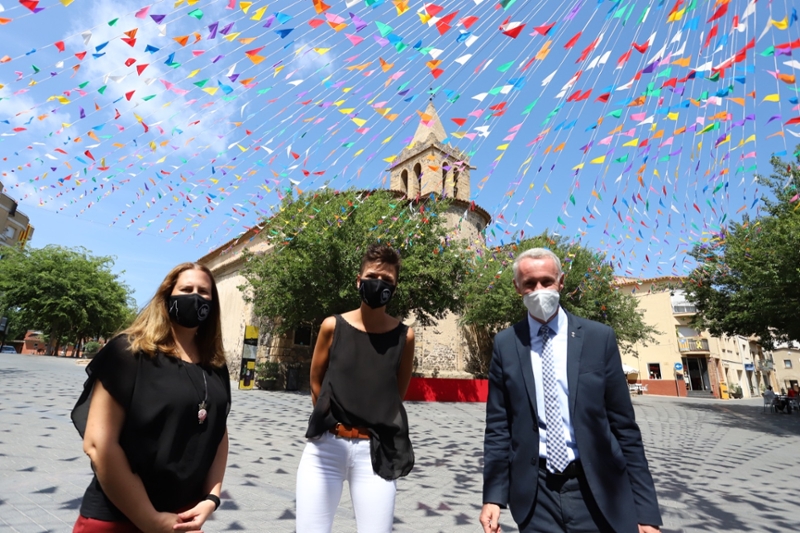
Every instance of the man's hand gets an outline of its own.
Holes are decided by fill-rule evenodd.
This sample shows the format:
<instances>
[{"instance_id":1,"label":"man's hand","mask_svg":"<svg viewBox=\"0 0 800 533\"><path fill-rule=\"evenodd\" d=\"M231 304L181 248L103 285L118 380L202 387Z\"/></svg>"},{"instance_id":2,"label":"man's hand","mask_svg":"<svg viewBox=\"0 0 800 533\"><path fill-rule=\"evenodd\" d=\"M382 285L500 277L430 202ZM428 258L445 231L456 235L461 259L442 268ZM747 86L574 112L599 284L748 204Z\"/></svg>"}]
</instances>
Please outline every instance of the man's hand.
<instances>
[{"instance_id":1,"label":"man's hand","mask_svg":"<svg viewBox=\"0 0 800 533\"><path fill-rule=\"evenodd\" d=\"M500 533L501 531L499 523L500 513L500 508L497 504L487 503L483 505L479 520L483 528L484 533Z\"/></svg>"},{"instance_id":2,"label":"man's hand","mask_svg":"<svg viewBox=\"0 0 800 533\"><path fill-rule=\"evenodd\" d=\"M660 531L660 527L658 526L653 526L640 524L638 525L639 533L659 533Z\"/></svg>"}]
</instances>

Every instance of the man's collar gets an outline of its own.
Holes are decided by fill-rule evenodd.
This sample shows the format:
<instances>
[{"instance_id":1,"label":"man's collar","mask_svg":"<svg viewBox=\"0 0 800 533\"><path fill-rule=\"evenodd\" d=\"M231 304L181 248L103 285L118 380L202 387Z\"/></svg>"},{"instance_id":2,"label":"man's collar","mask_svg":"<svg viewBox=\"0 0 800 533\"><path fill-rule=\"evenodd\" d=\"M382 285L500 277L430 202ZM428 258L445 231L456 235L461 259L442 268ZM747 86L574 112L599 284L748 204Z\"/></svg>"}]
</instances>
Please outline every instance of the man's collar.
<instances>
[{"instance_id":1,"label":"man's collar","mask_svg":"<svg viewBox=\"0 0 800 533\"><path fill-rule=\"evenodd\" d=\"M557 335L562 329L566 329L568 325L568 318L566 313L563 308L559 305L557 313L546 323L553 332L553 335ZM538 336L540 328L543 324L531 316L530 313L527 313L528 322L531 332L531 336L534 337Z\"/></svg>"}]
</instances>

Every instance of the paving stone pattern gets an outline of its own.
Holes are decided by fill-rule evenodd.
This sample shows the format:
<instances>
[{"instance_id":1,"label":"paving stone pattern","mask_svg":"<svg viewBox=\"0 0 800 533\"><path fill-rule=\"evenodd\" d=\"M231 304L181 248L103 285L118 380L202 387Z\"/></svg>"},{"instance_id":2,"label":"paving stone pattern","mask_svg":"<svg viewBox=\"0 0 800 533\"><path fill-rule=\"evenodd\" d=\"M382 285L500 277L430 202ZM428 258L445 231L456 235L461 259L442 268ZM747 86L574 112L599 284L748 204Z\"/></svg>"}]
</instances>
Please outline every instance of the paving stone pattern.
<instances>
[{"instance_id":1,"label":"paving stone pattern","mask_svg":"<svg viewBox=\"0 0 800 533\"><path fill-rule=\"evenodd\" d=\"M659 495L665 522L664 532L784 532L800 530L800 415L765 414L759 401L721 401L636 397L634 402ZM85 379L84 367L68 359L0 354L0 532L70 532L84 491L90 480L90 468L68 415ZM222 507L204 527L207 532L231 531L294 532L294 476L303 449L305 425L311 405L308 395L275 392L235 390L229 428L231 446ZM396 532L477 532L480 503L484 405L478 404L447 404L413 403L407 405L417 461L414 471L398 483L395 528ZM355 532L351 502L345 489L333 531ZM505 531L514 531L507 511L501 519Z\"/></svg>"}]
</instances>

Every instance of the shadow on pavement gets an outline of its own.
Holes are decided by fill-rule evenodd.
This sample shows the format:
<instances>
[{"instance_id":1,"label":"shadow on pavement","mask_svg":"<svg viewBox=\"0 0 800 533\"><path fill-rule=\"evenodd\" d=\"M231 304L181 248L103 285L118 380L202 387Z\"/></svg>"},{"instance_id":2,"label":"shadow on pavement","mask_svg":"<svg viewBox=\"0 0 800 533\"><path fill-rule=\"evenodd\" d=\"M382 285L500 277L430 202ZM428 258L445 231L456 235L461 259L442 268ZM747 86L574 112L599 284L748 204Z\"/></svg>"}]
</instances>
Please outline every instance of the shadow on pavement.
<instances>
[{"instance_id":1,"label":"shadow on pavement","mask_svg":"<svg viewBox=\"0 0 800 533\"><path fill-rule=\"evenodd\" d=\"M693 479L687 479L684 471L674 471L658 474L657 489L664 517L667 523L674 522L673 517L680 518L680 522L684 527L680 529L663 528L663 533L691 532L698 531L777 532L797 531L797 525L786 516L785 508L795 505L795 500L779 487L771 488L765 485L760 489L753 490L744 494L730 492L717 487L712 493L707 486L699 487L693 486ZM680 509L673 507L670 503L680 500L688 503ZM761 524L752 528L753 523Z\"/></svg>"},{"instance_id":2,"label":"shadow on pavement","mask_svg":"<svg viewBox=\"0 0 800 533\"><path fill-rule=\"evenodd\" d=\"M758 405L719 401L721 402L700 402L692 403L688 402L683 406L688 410L704 412L708 414L715 413L721 416L716 421L727 427L749 430L780 436L800 436L800 411L794 410L791 414L775 413L768 410L764 411L763 406L759 403Z\"/></svg>"},{"instance_id":3,"label":"shadow on pavement","mask_svg":"<svg viewBox=\"0 0 800 533\"><path fill-rule=\"evenodd\" d=\"M704 428L694 428L679 435L666 436L672 442L648 446L648 453L665 522L682 524L680 528L663 527L664 533L678 533L700 531L774 532L797 531L798 527L785 511L797 506L796 492L770 482L775 474L787 467L780 459L786 449L795 449L800 453L800 442L793 437L800 436L800 411L788 415L764 411L760 402L680 401L681 410L685 412L685 423L699 423ZM764 439L756 446L738 442L740 432L750 432L749 439ZM716 428L708 433L711 422ZM707 432L700 438L703 429Z\"/></svg>"}]
</instances>

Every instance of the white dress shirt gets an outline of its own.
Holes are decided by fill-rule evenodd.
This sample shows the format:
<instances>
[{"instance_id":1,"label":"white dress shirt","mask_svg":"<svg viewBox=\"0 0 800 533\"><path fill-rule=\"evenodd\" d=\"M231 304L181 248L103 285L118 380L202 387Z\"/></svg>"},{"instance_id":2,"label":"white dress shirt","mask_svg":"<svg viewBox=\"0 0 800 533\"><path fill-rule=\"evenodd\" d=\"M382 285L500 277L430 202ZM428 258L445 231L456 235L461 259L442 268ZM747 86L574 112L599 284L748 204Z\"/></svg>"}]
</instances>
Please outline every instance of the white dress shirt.
<instances>
[{"instance_id":1,"label":"white dress shirt","mask_svg":"<svg viewBox=\"0 0 800 533\"><path fill-rule=\"evenodd\" d=\"M560 306L558 312L547 324L551 330L549 341L552 345L559 403L563 425L568 457L570 461L576 460L579 456L569 410L569 396L567 370L568 318L564 310ZM543 345L542 338L539 334L539 329L543 325L528 314L531 338L531 361L535 383L539 433L539 456L547 459L547 433L543 384L542 375L542 361L541 357Z\"/></svg>"}]
</instances>

